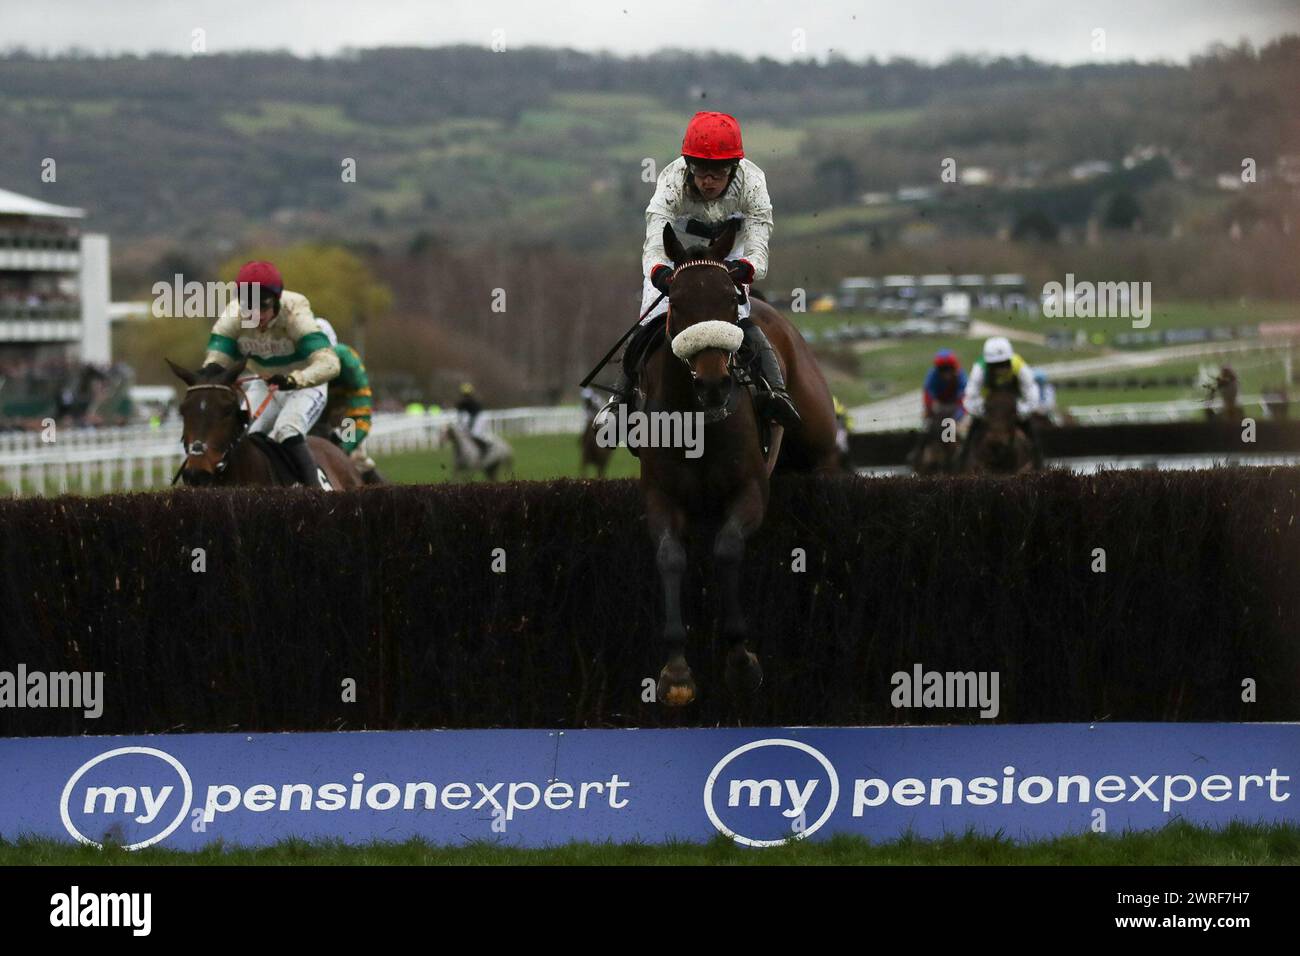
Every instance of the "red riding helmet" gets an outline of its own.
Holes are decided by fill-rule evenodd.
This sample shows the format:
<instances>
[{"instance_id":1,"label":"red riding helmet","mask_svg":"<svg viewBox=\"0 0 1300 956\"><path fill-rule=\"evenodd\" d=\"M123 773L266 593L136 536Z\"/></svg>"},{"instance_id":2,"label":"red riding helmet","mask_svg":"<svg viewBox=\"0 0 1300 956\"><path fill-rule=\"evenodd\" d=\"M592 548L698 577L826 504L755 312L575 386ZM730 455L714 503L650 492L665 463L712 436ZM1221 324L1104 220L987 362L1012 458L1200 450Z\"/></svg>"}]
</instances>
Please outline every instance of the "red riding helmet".
<instances>
[{"instance_id":1,"label":"red riding helmet","mask_svg":"<svg viewBox=\"0 0 1300 956\"><path fill-rule=\"evenodd\" d=\"M947 367L956 369L960 366L956 355L951 349L943 348L938 351L934 358L933 363L936 368Z\"/></svg>"},{"instance_id":2,"label":"red riding helmet","mask_svg":"<svg viewBox=\"0 0 1300 956\"><path fill-rule=\"evenodd\" d=\"M284 286L283 280L279 271L272 263L265 261L251 261L244 264L239 270L236 281L239 285L258 283L263 291L268 291L277 296L283 292Z\"/></svg>"},{"instance_id":3,"label":"red riding helmet","mask_svg":"<svg viewBox=\"0 0 1300 956\"><path fill-rule=\"evenodd\" d=\"M728 114L717 112L697 112L689 122L684 138L681 151L684 156L706 160L738 160L744 157L740 126L737 120Z\"/></svg>"}]
</instances>

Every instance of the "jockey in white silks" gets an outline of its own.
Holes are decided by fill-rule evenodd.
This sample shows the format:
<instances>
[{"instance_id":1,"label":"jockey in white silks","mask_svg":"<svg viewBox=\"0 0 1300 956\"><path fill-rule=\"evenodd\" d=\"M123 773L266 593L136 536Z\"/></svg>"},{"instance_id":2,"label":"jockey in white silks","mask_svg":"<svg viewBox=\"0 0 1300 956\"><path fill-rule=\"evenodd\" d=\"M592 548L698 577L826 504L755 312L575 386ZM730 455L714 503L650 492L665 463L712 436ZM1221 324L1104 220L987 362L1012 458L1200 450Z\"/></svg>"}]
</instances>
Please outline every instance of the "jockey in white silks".
<instances>
[{"instance_id":1,"label":"jockey in white silks","mask_svg":"<svg viewBox=\"0 0 1300 956\"><path fill-rule=\"evenodd\" d=\"M211 330L204 367L227 368L243 357L257 377L246 380L242 386L252 410L263 409L249 427L249 434L266 434L284 448L293 465L296 478L307 487L323 488L306 438L325 407L328 382L339 374L340 363L306 296L285 289L279 270L270 262L256 261L242 265L237 277L238 299L229 303ZM258 290L258 302L251 301L253 290Z\"/></svg>"},{"instance_id":2,"label":"jockey in white silks","mask_svg":"<svg viewBox=\"0 0 1300 956\"><path fill-rule=\"evenodd\" d=\"M767 274L769 238L773 227L772 208L763 171L744 156L740 125L734 117L718 112L698 112L690 121L682 145L682 155L663 168L645 214L646 228L642 259L644 280L641 312L648 310L624 355L640 357L642 340L669 309L668 290L674 268L663 247L664 225L671 224L678 235L706 243L715 240L732 218L742 222L725 263L744 300L737 308L745 346L759 358L768 390L760 396L762 415L787 425L796 424L800 418L787 392L778 358L762 329L750 320L749 286ZM597 418L597 425L618 406L630 400L635 372L625 360L622 377L613 396Z\"/></svg>"}]
</instances>

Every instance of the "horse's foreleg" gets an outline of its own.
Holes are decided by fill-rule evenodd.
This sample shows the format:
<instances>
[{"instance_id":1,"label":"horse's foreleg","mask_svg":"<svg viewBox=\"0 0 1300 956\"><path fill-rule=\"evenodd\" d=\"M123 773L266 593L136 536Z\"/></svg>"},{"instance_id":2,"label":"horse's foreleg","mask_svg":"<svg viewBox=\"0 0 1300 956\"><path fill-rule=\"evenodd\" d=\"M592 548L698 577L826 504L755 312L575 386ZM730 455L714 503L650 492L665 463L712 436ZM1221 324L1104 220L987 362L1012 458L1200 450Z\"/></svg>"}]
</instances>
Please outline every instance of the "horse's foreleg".
<instances>
[{"instance_id":1,"label":"horse's foreleg","mask_svg":"<svg viewBox=\"0 0 1300 956\"><path fill-rule=\"evenodd\" d=\"M665 616L663 638L668 659L659 676L656 699L668 706L685 706L695 698L695 683L685 657L686 631L682 618L681 595L682 582L687 560L681 533L684 523L680 510L659 495L647 495L647 506L650 529L657 543L656 564L659 573L664 601Z\"/></svg>"},{"instance_id":2,"label":"horse's foreleg","mask_svg":"<svg viewBox=\"0 0 1300 956\"><path fill-rule=\"evenodd\" d=\"M758 487L751 487L744 492L730 510L714 541L714 557L723 603L723 637L731 646L726 663L726 681L732 692L743 695L754 692L762 684L762 672L757 656L745 646L748 635L741 592L741 570L747 536L760 525L763 515L763 497Z\"/></svg>"}]
</instances>

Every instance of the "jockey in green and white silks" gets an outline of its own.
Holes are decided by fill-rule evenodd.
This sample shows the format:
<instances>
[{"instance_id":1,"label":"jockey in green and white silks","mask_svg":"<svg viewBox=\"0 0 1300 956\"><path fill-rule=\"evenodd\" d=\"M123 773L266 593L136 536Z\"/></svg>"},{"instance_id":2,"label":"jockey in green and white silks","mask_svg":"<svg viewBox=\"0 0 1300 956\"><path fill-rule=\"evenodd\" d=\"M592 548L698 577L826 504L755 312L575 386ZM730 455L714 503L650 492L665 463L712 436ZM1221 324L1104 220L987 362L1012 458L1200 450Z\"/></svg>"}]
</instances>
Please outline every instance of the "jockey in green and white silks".
<instances>
[{"instance_id":1,"label":"jockey in green and white silks","mask_svg":"<svg viewBox=\"0 0 1300 956\"><path fill-rule=\"evenodd\" d=\"M750 320L749 286L767 274L769 240L773 227L772 206L763 170L744 156L739 122L728 114L700 111L690 121L682 145L682 154L662 170L645 214L646 228L642 255L643 285L641 312L649 310L624 355L640 356L642 349L633 344L656 326L669 307L668 290L674 268L663 246L664 226L670 223L684 242L712 243L733 218L741 223L725 263L744 300L738 307L739 323L744 333L744 345L759 358L767 387L760 412L787 425L798 423L800 417L788 395L778 359L761 328ZM635 370L625 366L619 387L597 420L630 398Z\"/></svg>"},{"instance_id":2,"label":"jockey in green and white silks","mask_svg":"<svg viewBox=\"0 0 1300 956\"><path fill-rule=\"evenodd\" d=\"M204 367L227 367L246 357L247 367L257 376L241 383L253 412L266 403L260 415L249 425L249 434L263 433L281 444L292 460L298 481L309 487L321 487L315 463L305 439L326 405L327 383L339 373L340 363L305 296L285 289L279 271L270 262L249 262L240 269L237 280L241 298L229 303L214 325L208 341ZM248 318L241 308L241 300L260 286L260 302L243 302ZM278 388L270 394L270 384Z\"/></svg>"},{"instance_id":3,"label":"jockey in green and white silks","mask_svg":"<svg viewBox=\"0 0 1300 956\"><path fill-rule=\"evenodd\" d=\"M1039 388L1034 371L1024 359L1016 352L1008 339L1002 336L994 336L985 341L981 358L974 364L968 377L963 402L972 419L970 430L962 451L963 463L983 426L986 399L993 390L1015 393L1017 400L1017 417L1032 446L1035 467L1042 468L1042 455L1037 426L1031 415L1039 409L1040 397Z\"/></svg>"}]
</instances>

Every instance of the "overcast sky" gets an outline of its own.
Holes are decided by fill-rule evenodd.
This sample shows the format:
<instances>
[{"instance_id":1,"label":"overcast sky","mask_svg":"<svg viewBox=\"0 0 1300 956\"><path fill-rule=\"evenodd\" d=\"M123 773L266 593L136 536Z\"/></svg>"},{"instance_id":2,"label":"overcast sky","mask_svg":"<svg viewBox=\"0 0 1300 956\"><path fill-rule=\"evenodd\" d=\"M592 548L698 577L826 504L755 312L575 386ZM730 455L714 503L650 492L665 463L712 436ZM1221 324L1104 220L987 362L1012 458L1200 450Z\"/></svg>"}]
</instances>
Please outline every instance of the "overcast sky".
<instances>
[{"instance_id":1,"label":"overcast sky","mask_svg":"<svg viewBox=\"0 0 1300 956\"><path fill-rule=\"evenodd\" d=\"M204 29L208 51L287 48L300 54L334 53L345 47L428 46L463 43L491 46L496 30L505 47L538 45L639 55L667 47L716 50L781 59L825 56L832 50L854 59L905 55L932 62L956 53L1022 54L1066 64L1090 60L1182 60L1215 42L1234 44L1243 37L1258 45L1281 34L1300 32L1300 0L822 0L655 0L386 0L379 2L313 0L0 0L0 49L19 45L49 53L76 47L97 52L189 52L193 29ZM1105 53L1093 52L1094 30L1104 30ZM803 30L804 48L796 49L798 30Z\"/></svg>"}]
</instances>

